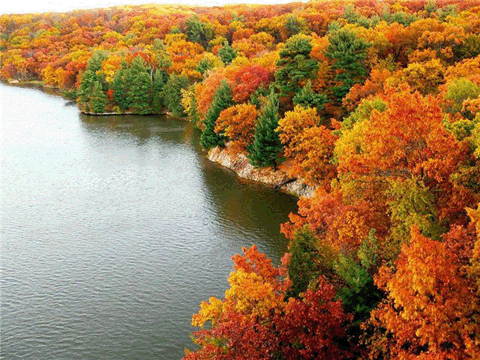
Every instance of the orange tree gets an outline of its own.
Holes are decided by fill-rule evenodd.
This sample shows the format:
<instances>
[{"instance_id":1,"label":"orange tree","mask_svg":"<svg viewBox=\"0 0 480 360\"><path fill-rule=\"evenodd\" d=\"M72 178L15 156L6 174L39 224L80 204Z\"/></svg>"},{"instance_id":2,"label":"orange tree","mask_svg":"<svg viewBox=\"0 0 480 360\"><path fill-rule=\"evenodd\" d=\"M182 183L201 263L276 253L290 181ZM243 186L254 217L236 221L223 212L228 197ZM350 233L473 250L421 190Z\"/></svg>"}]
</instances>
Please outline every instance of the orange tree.
<instances>
[{"instance_id":1,"label":"orange tree","mask_svg":"<svg viewBox=\"0 0 480 360\"><path fill-rule=\"evenodd\" d=\"M315 289L309 289L298 298L286 299L285 294L291 283L284 277L284 269L273 266L270 261L254 247L243 249L244 256L238 255L234 256L234 270L229 277L230 288L226 291L224 300L213 298L201 304L199 313L193 316L192 324L202 328L194 334L194 341L200 348L194 352L187 352L185 359L269 359L273 358L294 359L349 359L350 353L342 349L339 343L346 334L344 324L351 318L344 314L340 301L335 300L335 292L333 287L320 278Z\"/></svg>"}]
</instances>

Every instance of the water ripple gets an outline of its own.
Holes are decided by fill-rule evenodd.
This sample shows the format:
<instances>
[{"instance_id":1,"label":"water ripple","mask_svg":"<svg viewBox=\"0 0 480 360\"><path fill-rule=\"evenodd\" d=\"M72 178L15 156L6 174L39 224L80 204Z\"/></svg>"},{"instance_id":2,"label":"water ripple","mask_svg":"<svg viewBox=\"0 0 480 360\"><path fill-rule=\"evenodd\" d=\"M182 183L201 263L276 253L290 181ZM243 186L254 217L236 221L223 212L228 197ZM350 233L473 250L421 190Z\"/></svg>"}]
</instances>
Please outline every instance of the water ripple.
<instances>
[{"instance_id":1,"label":"water ripple","mask_svg":"<svg viewBox=\"0 0 480 360\"><path fill-rule=\"evenodd\" d=\"M2 338L0 359L180 359L186 347L190 347L191 317L198 309L200 302L212 296L222 297L232 265L230 257L254 242L277 262L285 251L286 241L279 233L279 225L296 206L292 198L262 187L241 182L231 173L207 161L198 147L198 134L186 122L156 117L79 117L76 107L64 106L64 100L38 91L0 85L2 104L2 188L1 196L2 234L1 288Z\"/></svg>"}]
</instances>

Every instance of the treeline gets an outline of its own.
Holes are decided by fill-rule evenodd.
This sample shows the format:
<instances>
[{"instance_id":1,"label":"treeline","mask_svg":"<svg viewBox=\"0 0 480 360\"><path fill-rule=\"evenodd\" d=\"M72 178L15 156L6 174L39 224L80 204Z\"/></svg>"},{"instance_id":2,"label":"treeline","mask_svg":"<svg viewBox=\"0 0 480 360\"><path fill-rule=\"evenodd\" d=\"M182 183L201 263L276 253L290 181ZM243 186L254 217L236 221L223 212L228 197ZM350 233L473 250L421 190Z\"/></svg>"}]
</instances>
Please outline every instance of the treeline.
<instances>
[{"instance_id":1,"label":"treeline","mask_svg":"<svg viewBox=\"0 0 480 360\"><path fill-rule=\"evenodd\" d=\"M188 79L181 77L169 76L164 68L162 61L169 61L166 57L162 57L164 51L161 41L157 40L154 46L157 61L149 66L139 54L129 62L119 57L119 67L108 79L102 70L103 61L108 61L108 54L102 51L96 51L88 61L85 71L81 75L77 92L79 107L82 111L92 113L103 113L107 112L145 114L163 113L165 106L165 100L171 98L169 90L164 92L164 87L168 82L168 88L173 88L176 81L180 81L180 86L188 85ZM175 116L182 116L179 100L171 102L177 106L171 107L174 112Z\"/></svg>"},{"instance_id":2,"label":"treeline","mask_svg":"<svg viewBox=\"0 0 480 360\"><path fill-rule=\"evenodd\" d=\"M74 94L82 111L151 114L169 112L176 116L187 116L201 132L201 147L208 149L219 146L232 153L245 153L255 167L280 167L317 189L313 198L300 198L299 209L281 229L291 242L281 266L276 267L253 247L234 257L235 264L224 299L210 298L192 320L201 329L193 335L197 348L186 355L186 359L349 359L480 359L480 1L452 0L357 0L345 1L326 0L268 6L238 5L219 8L197 8L158 6L132 7L63 14L18 15L0 16L3 79L39 80Z\"/></svg>"}]
</instances>

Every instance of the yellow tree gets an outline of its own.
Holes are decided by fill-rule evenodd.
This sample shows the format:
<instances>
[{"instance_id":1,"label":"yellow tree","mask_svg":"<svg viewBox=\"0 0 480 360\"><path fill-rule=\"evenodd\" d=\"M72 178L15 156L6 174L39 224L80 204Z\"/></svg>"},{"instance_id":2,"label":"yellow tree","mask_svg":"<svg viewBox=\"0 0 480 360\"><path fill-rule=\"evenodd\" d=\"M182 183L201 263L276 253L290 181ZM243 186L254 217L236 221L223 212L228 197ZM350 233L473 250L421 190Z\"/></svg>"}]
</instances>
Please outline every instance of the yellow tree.
<instances>
[{"instance_id":1,"label":"yellow tree","mask_svg":"<svg viewBox=\"0 0 480 360\"><path fill-rule=\"evenodd\" d=\"M296 106L293 111L286 112L284 118L279 121L279 125L277 129L280 139L284 146L284 154L287 158L291 158L293 163L291 170L291 175L301 177L308 183L314 185L321 183L329 183L336 173L336 166L332 163L335 144L337 137L332 131L322 126L318 126L320 120L316 109Z\"/></svg>"}]
</instances>

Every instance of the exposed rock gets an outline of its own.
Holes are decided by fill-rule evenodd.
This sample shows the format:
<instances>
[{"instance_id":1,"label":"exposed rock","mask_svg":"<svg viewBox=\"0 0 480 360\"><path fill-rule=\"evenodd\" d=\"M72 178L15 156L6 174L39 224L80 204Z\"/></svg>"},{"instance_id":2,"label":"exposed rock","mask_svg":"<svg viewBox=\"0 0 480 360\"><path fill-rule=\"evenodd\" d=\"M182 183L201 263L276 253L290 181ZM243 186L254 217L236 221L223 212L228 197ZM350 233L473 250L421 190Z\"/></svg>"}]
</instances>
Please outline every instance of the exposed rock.
<instances>
[{"instance_id":1,"label":"exposed rock","mask_svg":"<svg viewBox=\"0 0 480 360\"><path fill-rule=\"evenodd\" d=\"M297 179L289 177L286 171L280 169L275 171L273 167L259 168L253 167L249 162L247 157L241 153L232 153L226 148L215 147L208 152L208 159L234 171L242 178L274 186L277 189L289 193L298 197L313 197L315 188L304 184L302 179Z\"/></svg>"}]
</instances>

